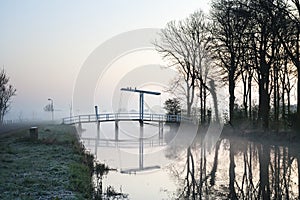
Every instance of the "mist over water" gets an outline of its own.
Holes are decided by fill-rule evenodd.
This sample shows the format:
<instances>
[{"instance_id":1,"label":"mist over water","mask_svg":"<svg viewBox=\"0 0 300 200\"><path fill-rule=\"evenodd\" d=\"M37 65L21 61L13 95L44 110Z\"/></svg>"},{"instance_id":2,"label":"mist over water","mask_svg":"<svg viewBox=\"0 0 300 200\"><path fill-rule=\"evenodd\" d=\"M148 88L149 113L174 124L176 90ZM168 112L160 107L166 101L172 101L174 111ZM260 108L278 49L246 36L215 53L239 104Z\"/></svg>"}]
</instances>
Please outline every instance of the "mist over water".
<instances>
[{"instance_id":1,"label":"mist over water","mask_svg":"<svg viewBox=\"0 0 300 200\"><path fill-rule=\"evenodd\" d=\"M297 199L299 195L298 181L299 177L298 164L300 157L299 148L287 142L279 145L268 142L254 142L244 138L231 137L221 138L215 143L199 134L195 137L192 143L177 135L178 130L172 126L164 125L164 135L162 141L158 139L158 127L154 124L144 124L143 157L143 167L160 166L152 170L139 170L139 135L140 128L138 122L119 122L119 141L114 140L115 135L114 123L101 123L100 134L100 139L97 140L97 124L82 124L85 131L81 132L81 138L86 148L96 155L98 160L105 163L109 166L118 170L117 172L110 172L104 180L104 187L111 186L128 194L130 199L185 199L188 195L191 199L194 192L199 199L228 199L229 195L234 195L239 199L255 199L262 198L262 195L266 195L273 199ZM120 172L129 169L137 170L129 174ZM234 182L233 188L231 182Z\"/></svg>"}]
</instances>

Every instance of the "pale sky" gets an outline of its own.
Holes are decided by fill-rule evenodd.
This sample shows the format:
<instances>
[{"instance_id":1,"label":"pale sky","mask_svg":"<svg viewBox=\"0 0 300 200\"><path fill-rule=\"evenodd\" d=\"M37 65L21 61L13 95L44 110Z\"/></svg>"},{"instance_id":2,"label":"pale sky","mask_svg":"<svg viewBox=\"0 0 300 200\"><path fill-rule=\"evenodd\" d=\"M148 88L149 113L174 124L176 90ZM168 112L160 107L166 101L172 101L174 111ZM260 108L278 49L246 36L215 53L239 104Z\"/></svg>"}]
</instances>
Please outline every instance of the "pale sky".
<instances>
[{"instance_id":1,"label":"pale sky","mask_svg":"<svg viewBox=\"0 0 300 200\"><path fill-rule=\"evenodd\" d=\"M109 0L105 1L101 0L96 1L70 0L0 0L0 65L4 66L7 73L10 77L10 81L17 90L17 96L13 98L12 109L5 119L17 119L21 117L25 119L47 118L51 116L42 109L48 102L48 97L54 100L55 108L61 110L56 112L56 117L68 116L74 84L81 67L93 50L110 38L127 31L144 28L162 28L171 20L183 19L197 9L201 9L208 13L208 0L165 0L161 1L157 0L146 1L136 0Z\"/></svg>"}]
</instances>

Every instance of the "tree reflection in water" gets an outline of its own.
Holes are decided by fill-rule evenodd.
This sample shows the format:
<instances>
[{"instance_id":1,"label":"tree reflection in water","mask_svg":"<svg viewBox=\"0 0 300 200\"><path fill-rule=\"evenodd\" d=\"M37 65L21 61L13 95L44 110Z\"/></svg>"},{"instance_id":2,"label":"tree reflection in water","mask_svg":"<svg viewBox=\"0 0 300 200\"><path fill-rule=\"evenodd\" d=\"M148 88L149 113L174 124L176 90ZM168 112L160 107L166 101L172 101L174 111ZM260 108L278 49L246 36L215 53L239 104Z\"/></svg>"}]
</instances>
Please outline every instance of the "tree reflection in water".
<instances>
[{"instance_id":1,"label":"tree reflection in water","mask_svg":"<svg viewBox=\"0 0 300 200\"><path fill-rule=\"evenodd\" d=\"M178 183L178 189L174 199L269 199L298 199L300 187L299 184L300 177L298 172L300 169L299 165L300 155L299 148L296 144L278 145L271 144L267 141L258 143L239 138L228 138L220 139L213 148L209 148L210 145L208 139L204 142L200 135L193 143L190 147L184 149L179 147L175 149L174 147L167 149L167 155L177 163L169 166L170 172Z\"/></svg>"}]
</instances>

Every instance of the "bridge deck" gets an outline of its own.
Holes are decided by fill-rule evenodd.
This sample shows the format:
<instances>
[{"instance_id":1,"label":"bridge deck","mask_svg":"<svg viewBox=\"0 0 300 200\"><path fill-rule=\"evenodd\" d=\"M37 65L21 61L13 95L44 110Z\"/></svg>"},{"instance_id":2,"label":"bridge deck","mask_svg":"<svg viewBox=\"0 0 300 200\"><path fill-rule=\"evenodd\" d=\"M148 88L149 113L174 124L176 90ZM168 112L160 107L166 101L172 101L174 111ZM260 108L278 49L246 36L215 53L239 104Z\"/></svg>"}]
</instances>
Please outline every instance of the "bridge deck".
<instances>
[{"instance_id":1,"label":"bridge deck","mask_svg":"<svg viewBox=\"0 0 300 200\"><path fill-rule=\"evenodd\" d=\"M86 123L99 122L120 121L141 121L139 113L106 113L104 114L99 114L96 116L95 114L81 115L70 117L63 118L63 124L67 124L72 125L70 124ZM143 117L143 121L165 122L178 123L184 121L192 121L192 118L187 117L179 115L175 115L157 114L147 114L145 113Z\"/></svg>"}]
</instances>

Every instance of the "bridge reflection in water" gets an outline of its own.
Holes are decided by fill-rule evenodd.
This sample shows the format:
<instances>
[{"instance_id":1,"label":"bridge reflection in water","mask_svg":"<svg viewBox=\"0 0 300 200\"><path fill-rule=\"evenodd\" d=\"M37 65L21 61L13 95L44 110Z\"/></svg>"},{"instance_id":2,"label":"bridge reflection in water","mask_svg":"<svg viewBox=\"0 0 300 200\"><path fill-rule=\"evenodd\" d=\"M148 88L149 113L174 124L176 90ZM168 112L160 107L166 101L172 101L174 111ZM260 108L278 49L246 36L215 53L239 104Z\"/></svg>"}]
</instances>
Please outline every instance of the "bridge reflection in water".
<instances>
[{"instance_id":1,"label":"bridge reflection in water","mask_svg":"<svg viewBox=\"0 0 300 200\"><path fill-rule=\"evenodd\" d=\"M100 137L100 129L99 124L98 122L97 129L97 137L93 138L89 137L81 137L82 142L86 145L92 147L90 146L94 146L94 155L98 155L98 148L112 148L127 149L131 149L133 150L138 149L139 164L138 168L122 169L119 171L122 173L129 173L127 174L135 173L140 171L144 171L158 169L161 167L158 165L148 166L144 166L144 148L155 148L159 147L161 148L165 146L166 144L163 139L163 136L162 131L160 131L159 137L155 136L145 138L143 135L143 127L140 128L140 136L137 138L120 139L116 136L115 139L103 138ZM115 128L115 132L119 132L119 128ZM163 130L163 128L160 128L160 130ZM120 135L118 134L120 133L116 134L114 135ZM162 126L164 125L159 125Z\"/></svg>"}]
</instances>

